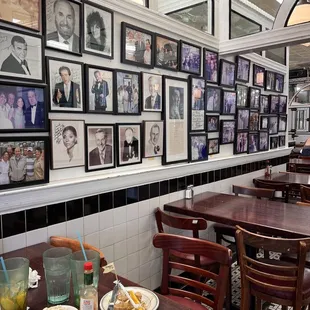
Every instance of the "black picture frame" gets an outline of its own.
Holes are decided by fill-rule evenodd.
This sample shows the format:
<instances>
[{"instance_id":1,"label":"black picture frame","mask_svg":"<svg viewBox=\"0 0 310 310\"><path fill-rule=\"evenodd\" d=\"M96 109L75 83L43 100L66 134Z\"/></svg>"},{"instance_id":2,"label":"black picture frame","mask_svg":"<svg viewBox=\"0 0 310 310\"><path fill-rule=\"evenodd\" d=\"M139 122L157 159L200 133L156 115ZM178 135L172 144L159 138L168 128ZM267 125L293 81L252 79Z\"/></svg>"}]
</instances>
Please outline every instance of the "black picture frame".
<instances>
[{"instance_id":1,"label":"black picture frame","mask_svg":"<svg viewBox=\"0 0 310 310\"><path fill-rule=\"evenodd\" d=\"M260 106L260 101L261 89L253 87L249 87L249 105L250 109L255 110L259 110Z\"/></svg>"},{"instance_id":2,"label":"black picture frame","mask_svg":"<svg viewBox=\"0 0 310 310\"><path fill-rule=\"evenodd\" d=\"M279 114L286 114L287 112L287 99L288 99L286 95L279 95Z\"/></svg>"},{"instance_id":3,"label":"black picture frame","mask_svg":"<svg viewBox=\"0 0 310 310\"><path fill-rule=\"evenodd\" d=\"M278 114L279 112L279 96L277 95L269 95L270 101L270 114Z\"/></svg>"},{"instance_id":4,"label":"black picture frame","mask_svg":"<svg viewBox=\"0 0 310 310\"><path fill-rule=\"evenodd\" d=\"M222 88L215 86L211 86L207 85L206 90L205 110L206 113L219 113L221 112L222 98Z\"/></svg>"},{"instance_id":5,"label":"black picture frame","mask_svg":"<svg viewBox=\"0 0 310 310\"><path fill-rule=\"evenodd\" d=\"M284 135L279 135L278 138L279 138L278 147L282 147L286 146L286 136Z\"/></svg>"},{"instance_id":6,"label":"black picture frame","mask_svg":"<svg viewBox=\"0 0 310 310\"><path fill-rule=\"evenodd\" d=\"M279 115L278 126L278 132L286 132L287 128L287 115ZM284 130L280 124L280 122L282 122L283 120L285 124L285 127Z\"/></svg>"},{"instance_id":7,"label":"black picture frame","mask_svg":"<svg viewBox=\"0 0 310 310\"><path fill-rule=\"evenodd\" d=\"M249 145L249 132L237 132L236 134L236 138L234 142L234 155L245 153L248 153Z\"/></svg>"},{"instance_id":8,"label":"black picture frame","mask_svg":"<svg viewBox=\"0 0 310 310\"><path fill-rule=\"evenodd\" d=\"M210 138L212 139L208 139L208 154L211 155L219 154L220 152L220 142L219 138ZM217 151L214 151L214 150L211 152L209 151L213 149L213 146L211 149L211 144L210 143L214 142L212 141L216 141L215 144L217 147Z\"/></svg>"},{"instance_id":9,"label":"black picture frame","mask_svg":"<svg viewBox=\"0 0 310 310\"><path fill-rule=\"evenodd\" d=\"M283 93L284 87L284 78L285 78L283 74L277 73L275 73L275 80L274 91L278 93Z\"/></svg>"},{"instance_id":10,"label":"black picture frame","mask_svg":"<svg viewBox=\"0 0 310 310\"><path fill-rule=\"evenodd\" d=\"M257 132L250 132L249 135L248 150L248 154L250 154L259 152L259 133Z\"/></svg>"},{"instance_id":11,"label":"black picture frame","mask_svg":"<svg viewBox=\"0 0 310 310\"><path fill-rule=\"evenodd\" d=\"M235 87L236 77L236 64L233 62L222 59L220 61L220 70L219 85L225 87L229 88L233 88ZM227 69L227 66L231 66L229 68L234 71L231 73L232 77L231 76L230 79L230 83L229 81L229 77L226 77L224 80L223 77L224 72L223 71ZM231 78L232 78L234 79L231 80Z\"/></svg>"},{"instance_id":12,"label":"black picture frame","mask_svg":"<svg viewBox=\"0 0 310 310\"><path fill-rule=\"evenodd\" d=\"M236 56L236 66L237 64L236 73L236 81L242 82L244 83L248 83L249 81L250 72L251 62L249 59L239 56ZM242 72L243 70L242 65L247 65L246 69L245 67L246 72Z\"/></svg>"},{"instance_id":13,"label":"black picture frame","mask_svg":"<svg viewBox=\"0 0 310 310\"><path fill-rule=\"evenodd\" d=\"M148 158L159 157L163 156L164 142L164 121L162 120L144 120L142 124L143 134L142 146L143 154L143 158ZM155 130L155 133L151 131L154 127L158 129L158 134ZM157 145L154 145L153 141L156 137L158 141L155 141ZM148 133L147 129L151 129ZM151 127L149 126L152 125Z\"/></svg>"},{"instance_id":14,"label":"black picture frame","mask_svg":"<svg viewBox=\"0 0 310 310\"><path fill-rule=\"evenodd\" d=\"M155 54L153 50L154 45L155 47L154 40L155 36L153 32L134 26L136 25L129 24L125 22L121 22L121 63L127 64L140 67L148 68L150 69L154 67L154 60ZM148 38L144 41L149 40L150 42L150 63L144 63L144 56L146 49L145 43L144 42L140 43L139 57L133 55L131 56L135 58L135 60L130 60L126 55L126 49L127 41L126 43L127 33L127 29L138 33L142 35L150 36L150 38ZM134 43L135 50L138 45L136 40ZM131 46L132 44L134 42L131 42ZM143 52L143 57L142 55Z\"/></svg>"},{"instance_id":15,"label":"black picture frame","mask_svg":"<svg viewBox=\"0 0 310 310\"><path fill-rule=\"evenodd\" d=\"M250 115L250 109L246 108L239 108L237 109L236 118L237 121L236 130L239 132L249 131ZM244 120L241 119L241 116L244 117L244 114L246 118L247 116L247 121L246 119Z\"/></svg>"},{"instance_id":16,"label":"black picture frame","mask_svg":"<svg viewBox=\"0 0 310 310\"><path fill-rule=\"evenodd\" d=\"M274 91L275 85L275 73L271 71L267 70L265 70L265 87L264 87L266 91Z\"/></svg>"},{"instance_id":17,"label":"black picture frame","mask_svg":"<svg viewBox=\"0 0 310 310\"><path fill-rule=\"evenodd\" d=\"M265 68L256 64L253 64L253 86L264 88L265 84ZM262 80L262 81L259 80L263 79Z\"/></svg>"},{"instance_id":18,"label":"black picture frame","mask_svg":"<svg viewBox=\"0 0 310 310\"><path fill-rule=\"evenodd\" d=\"M222 90L222 100L221 111L221 115L235 115L237 110L237 95L236 91L232 90ZM230 102L231 100L232 102L232 103Z\"/></svg>"},{"instance_id":19,"label":"black picture frame","mask_svg":"<svg viewBox=\"0 0 310 310\"><path fill-rule=\"evenodd\" d=\"M260 131L269 131L269 115L260 115Z\"/></svg>"},{"instance_id":20,"label":"black picture frame","mask_svg":"<svg viewBox=\"0 0 310 310\"><path fill-rule=\"evenodd\" d=\"M249 107L249 102L248 98L249 92L249 87L245 85L237 83L236 86L237 102L236 101L237 108L244 108Z\"/></svg>"},{"instance_id":21,"label":"black picture frame","mask_svg":"<svg viewBox=\"0 0 310 310\"><path fill-rule=\"evenodd\" d=\"M179 56L179 71L186 73L192 74L200 76L201 74L201 56L202 50L200 46L180 40L179 43L179 49L180 47ZM198 68L191 70L192 69L187 69L187 67L190 68L190 62L187 66L187 64L184 64L187 56L185 56L183 52L183 48L186 44L189 48L194 48L199 55L197 56L196 54L196 60L195 59L194 62L195 65L195 60L199 61ZM192 54L194 52L188 52ZM190 60L189 58L188 63ZM184 58L184 62L183 60Z\"/></svg>"},{"instance_id":22,"label":"black picture frame","mask_svg":"<svg viewBox=\"0 0 310 310\"><path fill-rule=\"evenodd\" d=\"M251 132L260 130L259 129L259 112L257 111L250 111L249 127L249 131Z\"/></svg>"},{"instance_id":23,"label":"black picture frame","mask_svg":"<svg viewBox=\"0 0 310 310\"><path fill-rule=\"evenodd\" d=\"M278 140L279 140L278 136L272 136L274 137L270 137L270 149L277 149L278 147Z\"/></svg>"},{"instance_id":24,"label":"black picture frame","mask_svg":"<svg viewBox=\"0 0 310 310\"><path fill-rule=\"evenodd\" d=\"M208 133L215 132L219 132L220 126L220 122L219 115L206 115L206 130ZM215 122L215 126L211 127L210 125L209 127L209 122L211 121L214 120Z\"/></svg>"},{"instance_id":25,"label":"black picture frame","mask_svg":"<svg viewBox=\"0 0 310 310\"><path fill-rule=\"evenodd\" d=\"M189 151L188 149L189 157L189 162L195 162L204 161L208 160L208 134L206 133L194 133L189 135L189 141L188 145ZM194 154L193 149L193 143L197 142L196 143L198 143L198 152L197 150L198 156L198 158L197 159L193 159ZM199 144L198 141L193 141L197 136L198 140L199 138L203 138L205 143L204 147L202 146L202 142L200 139Z\"/></svg>"},{"instance_id":26,"label":"black picture frame","mask_svg":"<svg viewBox=\"0 0 310 310\"><path fill-rule=\"evenodd\" d=\"M163 94L162 79L162 75L152 73L148 72L141 72L141 101L142 111L147 112L156 112L154 113L162 112L163 104L162 106ZM156 92L156 97L154 105L154 107L152 107L152 96L151 91L152 91ZM147 87L148 88L148 92L146 94L146 92ZM151 78L151 83L150 81Z\"/></svg>"},{"instance_id":27,"label":"black picture frame","mask_svg":"<svg viewBox=\"0 0 310 310\"><path fill-rule=\"evenodd\" d=\"M259 113L264 114L269 114L270 110L270 103L269 96L267 95L262 95L261 93L260 98L260 104Z\"/></svg>"},{"instance_id":28,"label":"black picture frame","mask_svg":"<svg viewBox=\"0 0 310 310\"><path fill-rule=\"evenodd\" d=\"M259 134L259 150L262 151L268 151L269 149L269 135L267 131L260 131ZM266 144L265 142L266 140Z\"/></svg>"},{"instance_id":29,"label":"black picture frame","mask_svg":"<svg viewBox=\"0 0 310 310\"><path fill-rule=\"evenodd\" d=\"M235 138L236 126L236 120L221 120L220 140L220 142L222 145L234 143Z\"/></svg>"},{"instance_id":30,"label":"black picture frame","mask_svg":"<svg viewBox=\"0 0 310 310\"><path fill-rule=\"evenodd\" d=\"M212 51L205 48L203 50L203 62L204 76L207 81L207 83L218 84L219 76L219 56L218 52ZM215 58L216 64L215 70L211 68L211 60L212 62L214 57Z\"/></svg>"},{"instance_id":31,"label":"black picture frame","mask_svg":"<svg viewBox=\"0 0 310 310\"><path fill-rule=\"evenodd\" d=\"M269 118L269 135L273 135L278 134L278 130L279 120L278 115L270 115Z\"/></svg>"}]
</instances>

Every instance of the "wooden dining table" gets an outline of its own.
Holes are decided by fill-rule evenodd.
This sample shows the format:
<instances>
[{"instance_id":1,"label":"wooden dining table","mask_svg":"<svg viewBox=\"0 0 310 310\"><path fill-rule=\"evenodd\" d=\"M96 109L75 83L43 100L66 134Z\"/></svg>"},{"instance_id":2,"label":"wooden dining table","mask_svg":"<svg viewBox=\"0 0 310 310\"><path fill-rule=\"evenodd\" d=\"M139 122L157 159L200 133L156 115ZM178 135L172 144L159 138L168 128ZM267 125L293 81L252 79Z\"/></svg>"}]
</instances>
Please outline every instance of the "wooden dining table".
<instances>
[{"instance_id":1,"label":"wooden dining table","mask_svg":"<svg viewBox=\"0 0 310 310\"><path fill-rule=\"evenodd\" d=\"M24 257L30 259L30 266L33 270L37 270L39 275L41 276L41 280L39 282L38 288L29 289L28 293L27 302L28 307L30 307L30 310L41 310L48 306L52 306L47 304L47 296L45 279L43 265L43 252L51 247L51 245L44 243L40 243L35 245L20 249L9 253L3 254L4 259L14 257ZM115 275L112 273L104 274L100 272L98 288L99 301L107 293L112 290L114 286L113 281L115 281ZM159 309L161 310L165 309L170 310L175 310L179 309L184 310L189 310L188 308L181 305L163 296L164 295L157 294L159 301ZM118 277L124 286L141 286L122 277ZM74 305L73 290L71 285L70 301L66 305Z\"/></svg>"},{"instance_id":2,"label":"wooden dining table","mask_svg":"<svg viewBox=\"0 0 310 310\"><path fill-rule=\"evenodd\" d=\"M310 185L310 174L289 172L285 173L278 172L280 173L273 173L269 176L261 176L253 179L253 183L256 179L257 180L272 182L279 183L284 183L296 186L305 185L307 186Z\"/></svg>"},{"instance_id":3,"label":"wooden dining table","mask_svg":"<svg viewBox=\"0 0 310 310\"><path fill-rule=\"evenodd\" d=\"M305 159L293 158L289 160L289 171L292 172L301 172L305 173L309 172L310 174L310 156L309 159Z\"/></svg>"}]
</instances>

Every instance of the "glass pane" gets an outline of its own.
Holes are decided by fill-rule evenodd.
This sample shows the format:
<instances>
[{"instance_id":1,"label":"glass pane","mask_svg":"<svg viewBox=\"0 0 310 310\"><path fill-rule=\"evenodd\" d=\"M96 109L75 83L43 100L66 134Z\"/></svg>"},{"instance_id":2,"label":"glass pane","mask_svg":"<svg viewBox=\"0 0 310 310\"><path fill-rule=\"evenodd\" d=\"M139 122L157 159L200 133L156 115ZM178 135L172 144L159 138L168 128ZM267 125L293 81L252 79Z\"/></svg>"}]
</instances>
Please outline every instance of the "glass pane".
<instances>
[{"instance_id":1,"label":"glass pane","mask_svg":"<svg viewBox=\"0 0 310 310\"><path fill-rule=\"evenodd\" d=\"M257 6L260 9L264 11L270 15L274 17L275 17L280 7L283 0L247 0Z\"/></svg>"},{"instance_id":2,"label":"glass pane","mask_svg":"<svg viewBox=\"0 0 310 310\"><path fill-rule=\"evenodd\" d=\"M278 48L274 49L266 50L266 55L265 53L266 58L268 58L281 64L286 65L286 48Z\"/></svg>"},{"instance_id":3,"label":"glass pane","mask_svg":"<svg viewBox=\"0 0 310 310\"><path fill-rule=\"evenodd\" d=\"M148 6L148 0L130 0L136 3L141 5L149 7Z\"/></svg>"},{"instance_id":4,"label":"glass pane","mask_svg":"<svg viewBox=\"0 0 310 310\"><path fill-rule=\"evenodd\" d=\"M303 110L297 110L297 130L304 130L305 128L305 111Z\"/></svg>"},{"instance_id":5,"label":"glass pane","mask_svg":"<svg viewBox=\"0 0 310 310\"><path fill-rule=\"evenodd\" d=\"M287 23L287 26L290 26L298 24L305 23L310 21L310 4L308 0L299 0L291 14Z\"/></svg>"}]
</instances>

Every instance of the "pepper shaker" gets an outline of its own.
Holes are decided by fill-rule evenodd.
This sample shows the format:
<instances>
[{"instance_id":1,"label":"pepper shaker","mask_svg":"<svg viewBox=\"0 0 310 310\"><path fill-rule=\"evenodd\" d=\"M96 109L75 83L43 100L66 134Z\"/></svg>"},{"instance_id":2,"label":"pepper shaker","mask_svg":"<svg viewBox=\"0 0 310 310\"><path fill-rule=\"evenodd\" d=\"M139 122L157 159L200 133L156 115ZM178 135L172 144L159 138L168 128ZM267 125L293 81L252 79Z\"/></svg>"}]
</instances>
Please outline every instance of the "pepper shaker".
<instances>
[{"instance_id":1,"label":"pepper shaker","mask_svg":"<svg viewBox=\"0 0 310 310\"><path fill-rule=\"evenodd\" d=\"M194 195L194 186L192 185L188 185L190 186L187 186L185 193L185 198L188 199L192 199Z\"/></svg>"}]
</instances>

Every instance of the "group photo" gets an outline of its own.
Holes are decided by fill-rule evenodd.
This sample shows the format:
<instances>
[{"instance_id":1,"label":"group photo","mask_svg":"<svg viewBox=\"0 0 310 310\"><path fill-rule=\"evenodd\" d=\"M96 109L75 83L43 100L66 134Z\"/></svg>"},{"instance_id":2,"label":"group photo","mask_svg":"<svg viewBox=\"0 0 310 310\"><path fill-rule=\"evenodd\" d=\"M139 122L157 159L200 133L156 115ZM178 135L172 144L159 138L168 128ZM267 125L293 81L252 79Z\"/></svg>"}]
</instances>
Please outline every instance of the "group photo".
<instances>
[{"instance_id":1,"label":"group photo","mask_svg":"<svg viewBox=\"0 0 310 310\"><path fill-rule=\"evenodd\" d=\"M199 134L191 136L191 141L190 139L191 145L191 161L196 161L207 160L208 158L207 140L207 136L205 135L197 135Z\"/></svg>"},{"instance_id":2,"label":"group photo","mask_svg":"<svg viewBox=\"0 0 310 310\"><path fill-rule=\"evenodd\" d=\"M157 35L156 38L156 51L155 66L165 68L163 69L176 70L178 69L178 42L172 39L165 37Z\"/></svg>"},{"instance_id":3,"label":"group photo","mask_svg":"<svg viewBox=\"0 0 310 310\"><path fill-rule=\"evenodd\" d=\"M235 153L239 154L240 153L244 153L248 152L248 132L241 132L237 133L237 139L235 147Z\"/></svg>"},{"instance_id":4,"label":"group photo","mask_svg":"<svg viewBox=\"0 0 310 310\"><path fill-rule=\"evenodd\" d=\"M180 70L184 72L196 74L200 74L201 68L201 48L181 41L181 48L180 46L181 54L180 56L181 62Z\"/></svg>"}]
</instances>

